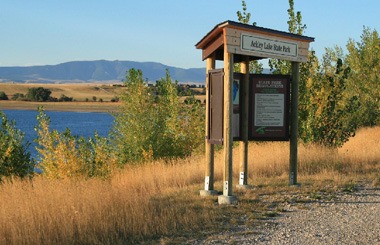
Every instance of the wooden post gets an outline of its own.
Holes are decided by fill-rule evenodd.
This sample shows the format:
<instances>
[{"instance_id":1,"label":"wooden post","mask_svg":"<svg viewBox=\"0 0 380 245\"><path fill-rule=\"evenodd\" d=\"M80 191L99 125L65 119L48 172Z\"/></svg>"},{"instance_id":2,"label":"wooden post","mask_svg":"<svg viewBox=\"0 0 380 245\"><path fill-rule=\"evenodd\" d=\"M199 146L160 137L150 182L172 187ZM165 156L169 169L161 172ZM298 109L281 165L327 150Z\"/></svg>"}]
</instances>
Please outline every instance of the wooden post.
<instances>
[{"instance_id":1,"label":"wooden post","mask_svg":"<svg viewBox=\"0 0 380 245\"><path fill-rule=\"evenodd\" d=\"M218 197L218 204L231 204L236 202L236 197L232 195L232 173L233 175L232 166L232 148L233 144L232 127L233 100L232 96L233 82L233 54L229 53L225 45L224 52L224 112L223 121L224 119L223 132L224 158L224 164L223 187L223 195Z\"/></svg>"},{"instance_id":2,"label":"wooden post","mask_svg":"<svg viewBox=\"0 0 380 245\"><path fill-rule=\"evenodd\" d=\"M242 138L240 142L239 148L240 154L239 179L239 183L238 187L242 187L244 188L249 187L248 184L248 115L249 111L248 110L249 98L248 93L249 95L249 57L246 55L244 61L240 63L240 69L241 73L245 74L244 77L244 81L240 85L241 94L240 101L240 106L241 104L240 110L241 116L240 118L242 127L241 128L241 134Z\"/></svg>"},{"instance_id":3,"label":"wooden post","mask_svg":"<svg viewBox=\"0 0 380 245\"><path fill-rule=\"evenodd\" d=\"M297 181L298 147L298 111L299 89L299 72L300 62L291 62L292 69L291 100L291 109L290 140L290 157L289 180L289 185L297 185Z\"/></svg>"},{"instance_id":4,"label":"wooden post","mask_svg":"<svg viewBox=\"0 0 380 245\"><path fill-rule=\"evenodd\" d=\"M204 190L199 191L201 196L217 195L217 191L214 190L214 145L209 143L208 140L210 132L209 131L209 122L210 118L209 111L210 102L209 93L210 83L208 74L209 70L215 69L215 53L206 59L206 101L205 130L206 134L205 145L205 158L206 162L205 175L205 181Z\"/></svg>"}]
</instances>

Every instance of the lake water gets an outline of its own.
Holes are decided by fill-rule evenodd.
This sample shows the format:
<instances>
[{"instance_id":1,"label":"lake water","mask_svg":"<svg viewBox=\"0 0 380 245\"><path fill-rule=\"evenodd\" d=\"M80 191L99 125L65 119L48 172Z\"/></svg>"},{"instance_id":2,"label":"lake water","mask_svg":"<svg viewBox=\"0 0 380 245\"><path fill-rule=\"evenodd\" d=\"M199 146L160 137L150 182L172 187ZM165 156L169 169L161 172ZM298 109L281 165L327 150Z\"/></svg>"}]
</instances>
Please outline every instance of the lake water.
<instances>
[{"instance_id":1,"label":"lake water","mask_svg":"<svg viewBox=\"0 0 380 245\"><path fill-rule=\"evenodd\" d=\"M94 136L95 131L97 131L99 135L104 137L107 136L112 126L114 120L113 116L107 113L81 112L68 112L46 111L44 112L49 116L51 121L50 125L50 129L54 129L63 133L68 127L73 135L82 136L87 138ZM37 154L35 147L34 139L36 139L37 135L34 129L38 123L36 117L39 113L37 111L25 110L2 110L6 115L9 120L15 120L16 124L16 128L20 129L25 135L25 140L32 144L28 149L32 154L33 158Z\"/></svg>"}]
</instances>

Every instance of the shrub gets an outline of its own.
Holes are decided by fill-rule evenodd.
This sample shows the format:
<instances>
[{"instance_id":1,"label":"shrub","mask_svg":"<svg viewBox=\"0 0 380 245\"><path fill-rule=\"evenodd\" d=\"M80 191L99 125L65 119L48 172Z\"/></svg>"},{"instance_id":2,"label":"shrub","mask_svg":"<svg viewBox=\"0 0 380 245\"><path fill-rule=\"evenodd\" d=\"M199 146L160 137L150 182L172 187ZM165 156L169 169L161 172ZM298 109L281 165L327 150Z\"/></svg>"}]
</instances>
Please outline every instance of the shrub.
<instances>
[{"instance_id":1,"label":"shrub","mask_svg":"<svg viewBox=\"0 0 380 245\"><path fill-rule=\"evenodd\" d=\"M119 97L115 96L117 97L113 97L111 100L111 102L119 102Z\"/></svg>"},{"instance_id":2,"label":"shrub","mask_svg":"<svg viewBox=\"0 0 380 245\"><path fill-rule=\"evenodd\" d=\"M36 127L37 135L36 143L38 144L36 148L39 154L39 166L41 169L43 175L49 178L59 178L59 179L76 177L83 178L90 178L94 177L109 178L115 158L113 157L109 146L108 139L100 137L96 132L94 138L88 138L73 136L69 129L61 133L56 130L50 131L50 119L44 112L42 108L39 108L39 113L37 117L38 122L38 126Z\"/></svg>"},{"instance_id":3,"label":"shrub","mask_svg":"<svg viewBox=\"0 0 380 245\"><path fill-rule=\"evenodd\" d=\"M7 95L4 93L6 92L0 91L0 100L8 100L9 99Z\"/></svg>"},{"instance_id":4,"label":"shrub","mask_svg":"<svg viewBox=\"0 0 380 245\"><path fill-rule=\"evenodd\" d=\"M69 97L63 94L62 94L58 100L60 102L68 102L73 101L73 97Z\"/></svg>"},{"instance_id":5,"label":"shrub","mask_svg":"<svg viewBox=\"0 0 380 245\"><path fill-rule=\"evenodd\" d=\"M154 95L144 80L141 70L130 69L127 74L125 85L126 89L121 98L122 104L120 113L115 115L115 124L111 132L111 137L119 163L124 164L130 162L139 162L153 159L182 157L190 155L203 141L203 136L202 112L198 103L195 103L186 105L180 102L178 97L177 84L173 84L169 73L156 84L157 95Z\"/></svg>"},{"instance_id":6,"label":"shrub","mask_svg":"<svg viewBox=\"0 0 380 245\"><path fill-rule=\"evenodd\" d=\"M14 100L20 100L18 101L22 100L26 100L26 98L24 94L20 93L17 93L13 95L11 99Z\"/></svg>"},{"instance_id":7,"label":"shrub","mask_svg":"<svg viewBox=\"0 0 380 245\"><path fill-rule=\"evenodd\" d=\"M26 150L30 143L23 145L24 135L20 130L16 129L14 121L9 121L4 113L0 112L1 123L0 132L0 181L2 181L2 177L19 177L23 178L28 176L32 176L34 168L34 161L31 159L30 154Z\"/></svg>"},{"instance_id":8,"label":"shrub","mask_svg":"<svg viewBox=\"0 0 380 245\"><path fill-rule=\"evenodd\" d=\"M26 93L26 98L32 101L39 101L37 102L49 101L50 99L51 91L42 87L39 87L35 88L29 88L27 94Z\"/></svg>"}]
</instances>

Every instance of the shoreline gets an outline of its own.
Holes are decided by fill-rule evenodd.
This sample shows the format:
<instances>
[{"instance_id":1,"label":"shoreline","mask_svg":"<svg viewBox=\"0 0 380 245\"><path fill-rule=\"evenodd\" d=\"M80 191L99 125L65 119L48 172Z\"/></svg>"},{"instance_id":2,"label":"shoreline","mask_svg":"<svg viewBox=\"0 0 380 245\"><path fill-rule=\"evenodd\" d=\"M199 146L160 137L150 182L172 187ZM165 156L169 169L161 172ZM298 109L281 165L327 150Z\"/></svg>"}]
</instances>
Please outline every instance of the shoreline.
<instances>
[{"instance_id":1,"label":"shoreline","mask_svg":"<svg viewBox=\"0 0 380 245\"><path fill-rule=\"evenodd\" d=\"M121 104L120 102L40 102L18 101L2 100L0 103L0 111L5 110L37 110L38 107L41 106L47 111L60 111L81 112L96 112L111 113L116 112Z\"/></svg>"}]
</instances>

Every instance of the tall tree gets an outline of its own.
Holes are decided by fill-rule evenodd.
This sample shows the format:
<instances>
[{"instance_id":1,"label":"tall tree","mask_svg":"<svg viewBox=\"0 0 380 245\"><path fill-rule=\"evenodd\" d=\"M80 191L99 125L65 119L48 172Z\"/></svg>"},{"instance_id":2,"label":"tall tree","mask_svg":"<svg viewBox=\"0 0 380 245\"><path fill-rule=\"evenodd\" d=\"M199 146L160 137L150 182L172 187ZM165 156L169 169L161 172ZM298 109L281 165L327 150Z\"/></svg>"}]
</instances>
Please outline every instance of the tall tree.
<instances>
[{"instance_id":1,"label":"tall tree","mask_svg":"<svg viewBox=\"0 0 380 245\"><path fill-rule=\"evenodd\" d=\"M350 137L354 135L358 124L353 121L353 116L358 107L358 97L347 94L347 84L350 73L350 67L344 63L344 57L342 49L338 46L333 49L327 49L324 55L322 64L319 68L319 72L312 77L312 82L308 88L308 103L307 112L311 117L307 118L304 122L310 130L300 131L304 134L304 141L309 142L314 142L327 147L341 147Z\"/></svg>"},{"instance_id":2,"label":"tall tree","mask_svg":"<svg viewBox=\"0 0 380 245\"><path fill-rule=\"evenodd\" d=\"M304 32L306 28L306 25L302 23L302 15L300 11L295 12L294 7L294 0L289 0L289 9L287 10L289 18L288 22L287 20L288 26L288 30L289 32L294 34L303 35ZM274 74L290 74L291 68L291 63L288 61L281 60L277 59L270 59L268 64L271 70Z\"/></svg>"},{"instance_id":3,"label":"tall tree","mask_svg":"<svg viewBox=\"0 0 380 245\"><path fill-rule=\"evenodd\" d=\"M348 54L346 60L351 69L350 83L349 84L352 96L358 96L360 103L360 107L357 113L357 119L362 126L373 126L380 123L380 39L379 34L376 30L372 30L364 27L360 42L355 42L354 40L350 39L347 45Z\"/></svg>"},{"instance_id":4,"label":"tall tree","mask_svg":"<svg viewBox=\"0 0 380 245\"><path fill-rule=\"evenodd\" d=\"M156 91L152 91L143 79L143 75L141 70L130 69L127 74L125 84L126 89L121 98L122 106L120 112L115 115L115 123L111 132L112 142L115 147L115 154L118 158L119 164L136 163L153 159L182 157L190 155L194 150L202 144L202 137L204 128L202 122L202 111L199 103L190 103L186 104L180 101L178 96L177 83L173 83L168 70L165 78L160 79L156 84Z\"/></svg>"},{"instance_id":5,"label":"tall tree","mask_svg":"<svg viewBox=\"0 0 380 245\"><path fill-rule=\"evenodd\" d=\"M247 6L245 0L242 0L242 13L241 11L237 11L237 13L238 21L244 24L248 24L250 23L251 13L247 12ZM261 74L263 70L263 65L256 60L252 61L250 61L249 66L249 72L255 74ZM234 68L234 69L236 72L240 72L240 64L236 64ZM254 26L256 26L257 25L256 21L251 24Z\"/></svg>"}]
</instances>

